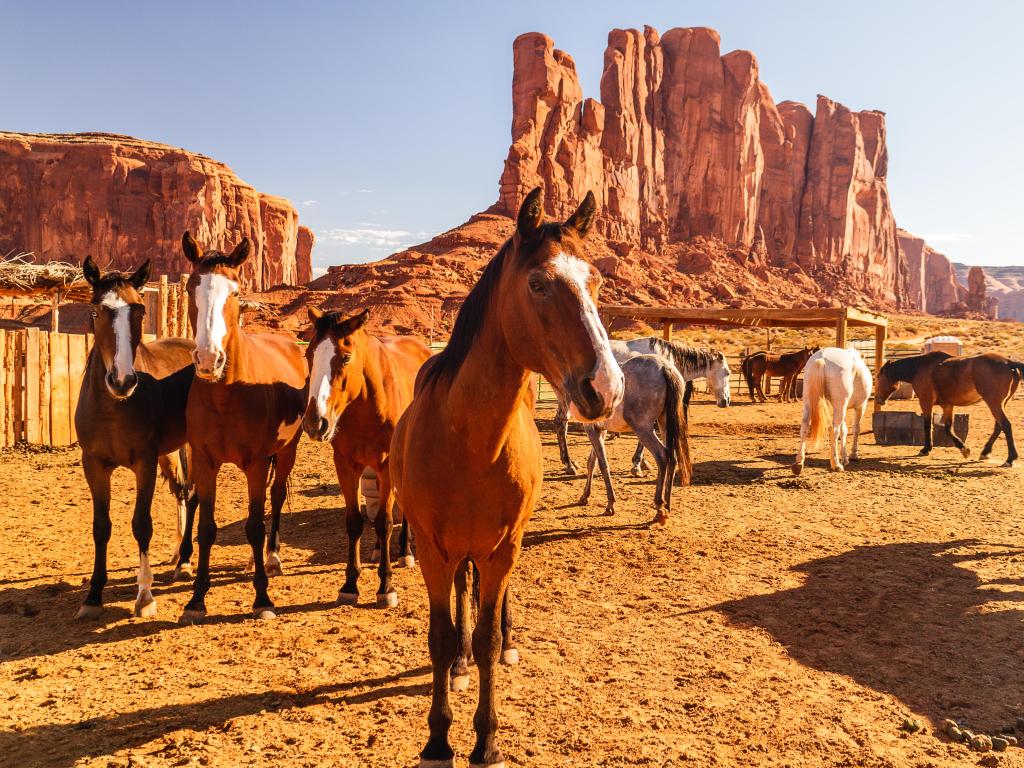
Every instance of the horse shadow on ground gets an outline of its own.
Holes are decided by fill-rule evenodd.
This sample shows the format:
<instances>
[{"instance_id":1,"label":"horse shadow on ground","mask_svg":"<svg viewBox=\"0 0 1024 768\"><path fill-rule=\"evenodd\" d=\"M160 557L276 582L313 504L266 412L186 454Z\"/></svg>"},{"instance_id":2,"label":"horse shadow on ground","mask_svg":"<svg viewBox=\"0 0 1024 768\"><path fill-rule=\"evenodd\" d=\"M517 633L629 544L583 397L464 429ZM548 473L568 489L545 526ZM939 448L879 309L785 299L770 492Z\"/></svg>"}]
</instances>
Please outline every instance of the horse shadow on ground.
<instances>
[{"instance_id":1,"label":"horse shadow on ground","mask_svg":"<svg viewBox=\"0 0 1024 768\"><path fill-rule=\"evenodd\" d=\"M108 754L149 743L162 735L184 729L200 732L223 726L234 718L257 714L265 710L278 711L294 710L327 703L357 705L395 696L425 696L431 691L429 682L409 683L405 680L429 674L430 666L424 666L383 677L322 685L299 694L289 690L271 690L260 693L236 695L205 701L199 706L192 702L126 712L110 717L100 716L79 722L40 725L18 732L0 731L0 752L10 764L26 768L71 766L83 758ZM348 693L361 688L371 689L358 693Z\"/></svg>"},{"instance_id":2,"label":"horse shadow on ground","mask_svg":"<svg viewBox=\"0 0 1024 768\"><path fill-rule=\"evenodd\" d=\"M928 715L935 723L946 717L961 718L973 726L992 733L1013 724L1019 710L1024 680L1024 595L1024 578L1010 577L984 582L966 565L1005 557L1024 571L1024 548L960 541L887 544L858 547L838 555L812 560L793 567L806 578L800 587L723 603L711 608L724 614L733 624L766 629L800 663L818 670L848 676L859 684L895 697L914 711Z\"/></svg>"},{"instance_id":3,"label":"horse shadow on ground","mask_svg":"<svg viewBox=\"0 0 1024 768\"><path fill-rule=\"evenodd\" d=\"M846 467L847 471L872 471L886 473L906 474L910 473L934 477L951 477L976 478L1000 476L1008 470L992 462L973 459L962 459L957 453L946 459L940 456L924 457L915 452L906 456L886 457L861 454L857 460L849 462ZM805 469L821 469L828 471L830 467L827 451L819 451L807 456ZM795 460L795 453L772 453L761 456L762 460L789 467Z\"/></svg>"}]
</instances>

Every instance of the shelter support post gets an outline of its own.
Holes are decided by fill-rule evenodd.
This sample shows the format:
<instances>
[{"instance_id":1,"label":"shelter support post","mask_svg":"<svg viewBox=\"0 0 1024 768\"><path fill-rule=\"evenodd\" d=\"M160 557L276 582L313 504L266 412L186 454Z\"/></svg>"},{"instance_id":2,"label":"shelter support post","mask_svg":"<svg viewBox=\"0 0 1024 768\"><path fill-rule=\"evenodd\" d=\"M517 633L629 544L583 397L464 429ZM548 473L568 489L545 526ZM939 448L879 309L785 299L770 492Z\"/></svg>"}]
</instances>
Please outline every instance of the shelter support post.
<instances>
[{"instance_id":1,"label":"shelter support post","mask_svg":"<svg viewBox=\"0 0 1024 768\"><path fill-rule=\"evenodd\" d=\"M671 320L663 320L662 327L664 340L668 341L672 341L673 337L673 325Z\"/></svg>"},{"instance_id":2,"label":"shelter support post","mask_svg":"<svg viewBox=\"0 0 1024 768\"><path fill-rule=\"evenodd\" d=\"M887 326L875 326L875 375L876 383L882 367L885 362L884 348L887 335ZM876 395L874 405L874 410L877 411L881 409L881 405L878 400Z\"/></svg>"},{"instance_id":3,"label":"shelter support post","mask_svg":"<svg viewBox=\"0 0 1024 768\"><path fill-rule=\"evenodd\" d=\"M836 348L845 349L847 341L847 315L844 310L839 316L836 322Z\"/></svg>"}]
</instances>

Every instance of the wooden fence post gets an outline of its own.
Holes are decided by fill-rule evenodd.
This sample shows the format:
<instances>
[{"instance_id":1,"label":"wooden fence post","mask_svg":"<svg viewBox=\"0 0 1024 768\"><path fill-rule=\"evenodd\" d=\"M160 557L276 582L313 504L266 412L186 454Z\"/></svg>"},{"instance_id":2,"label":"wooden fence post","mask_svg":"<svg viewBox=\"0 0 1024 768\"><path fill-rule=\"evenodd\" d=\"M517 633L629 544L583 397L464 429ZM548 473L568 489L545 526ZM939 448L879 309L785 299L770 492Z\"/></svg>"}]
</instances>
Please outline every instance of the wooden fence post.
<instances>
[{"instance_id":1,"label":"wooden fence post","mask_svg":"<svg viewBox=\"0 0 1024 768\"><path fill-rule=\"evenodd\" d=\"M180 275L179 284L178 297L179 303L178 307L179 319L179 333L182 338L191 338L191 333L189 327L190 322L188 312L189 304L188 300L187 283L189 279L189 274L184 273Z\"/></svg>"},{"instance_id":2,"label":"wooden fence post","mask_svg":"<svg viewBox=\"0 0 1024 768\"><path fill-rule=\"evenodd\" d=\"M47 446L52 445L50 404L52 392L51 385L52 385L50 365L50 333L38 333L39 353L39 444Z\"/></svg>"},{"instance_id":3,"label":"wooden fence post","mask_svg":"<svg viewBox=\"0 0 1024 768\"><path fill-rule=\"evenodd\" d=\"M168 279L166 274L160 276L159 280L158 301L158 319L156 331L157 338L165 338L168 334Z\"/></svg>"},{"instance_id":4,"label":"wooden fence post","mask_svg":"<svg viewBox=\"0 0 1024 768\"><path fill-rule=\"evenodd\" d=\"M27 331L15 331L12 348L12 364L11 368L14 372L14 378L11 389L11 396L13 421L12 422L13 432L11 441L12 445L25 438L25 400L26 396L25 383L25 365L27 345Z\"/></svg>"},{"instance_id":5,"label":"wooden fence post","mask_svg":"<svg viewBox=\"0 0 1024 768\"><path fill-rule=\"evenodd\" d=\"M39 409L39 393L40 377L39 354L39 329L30 327L26 331L24 376L25 396L25 407L23 415L24 425L24 439L31 444L39 444L40 440Z\"/></svg>"},{"instance_id":6,"label":"wooden fence post","mask_svg":"<svg viewBox=\"0 0 1024 768\"><path fill-rule=\"evenodd\" d=\"M77 442L77 433L74 420L79 398L82 381L84 377L88 353L87 336L80 334L70 335L68 342L68 374L70 390L69 395L69 439L71 443Z\"/></svg>"}]
</instances>

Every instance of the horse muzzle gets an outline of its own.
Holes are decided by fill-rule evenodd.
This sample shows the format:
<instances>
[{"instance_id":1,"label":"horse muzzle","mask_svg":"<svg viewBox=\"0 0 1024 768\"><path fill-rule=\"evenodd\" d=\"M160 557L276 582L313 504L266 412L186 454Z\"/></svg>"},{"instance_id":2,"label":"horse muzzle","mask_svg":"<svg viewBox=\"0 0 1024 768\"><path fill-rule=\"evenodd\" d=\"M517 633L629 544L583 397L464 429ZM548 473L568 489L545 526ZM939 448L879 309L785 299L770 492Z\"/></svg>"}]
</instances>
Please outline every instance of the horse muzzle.
<instances>
[{"instance_id":1,"label":"horse muzzle","mask_svg":"<svg viewBox=\"0 0 1024 768\"><path fill-rule=\"evenodd\" d=\"M570 412L574 419L584 422L591 422L604 420L610 417L621 400L622 395L621 372L618 381L619 386L597 388L594 377L588 377L578 381L568 381L565 388L570 400Z\"/></svg>"},{"instance_id":2,"label":"horse muzzle","mask_svg":"<svg viewBox=\"0 0 1024 768\"><path fill-rule=\"evenodd\" d=\"M217 381L223 377L227 359L226 354L223 350L218 350L214 353L202 352L198 349L193 350L192 357L195 367L197 376L205 380L212 381Z\"/></svg>"},{"instance_id":3,"label":"horse muzzle","mask_svg":"<svg viewBox=\"0 0 1024 768\"><path fill-rule=\"evenodd\" d=\"M326 442L333 438L334 426L331 421L310 410L305 415L302 422L302 429L311 440L319 442Z\"/></svg>"},{"instance_id":4,"label":"horse muzzle","mask_svg":"<svg viewBox=\"0 0 1024 768\"><path fill-rule=\"evenodd\" d=\"M134 371L122 377L117 377L112 372L108 372L105 377L105 383L109 393L117 400L125 400L131 397L137 387L138 381L137 375Z\"/></svg>"}]
</instances>

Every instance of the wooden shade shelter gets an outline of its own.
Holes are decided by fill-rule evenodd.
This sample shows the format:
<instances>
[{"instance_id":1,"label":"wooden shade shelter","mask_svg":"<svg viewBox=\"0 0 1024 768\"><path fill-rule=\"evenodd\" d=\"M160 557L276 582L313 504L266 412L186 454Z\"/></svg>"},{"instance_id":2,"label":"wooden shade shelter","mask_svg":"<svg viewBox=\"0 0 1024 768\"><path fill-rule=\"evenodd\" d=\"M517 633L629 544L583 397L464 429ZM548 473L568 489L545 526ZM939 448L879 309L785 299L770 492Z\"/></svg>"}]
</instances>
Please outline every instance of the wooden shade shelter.
<instances>
[{"instance_id":1,"label":"wooden shade shelter","mask_svg":"<svg viewBox=\"0 0 1024 768\"><path fill-rule=\"evenodd\" d=\"M600 313L606 325L615 317L639 319L651 323L661 323L664 339L671 340L673 328L675 324L751 327L757 328L792 327L836 328L836 347L845 348L847 341L848 327L870 327L874 329L875 341L875 370L876 376L884 362L884 345L886 340L888 321L885 316L864 309L848 307L794 308L696 308L650 307L619 305L601 305Z\"/></svg>"}]
</instances>

